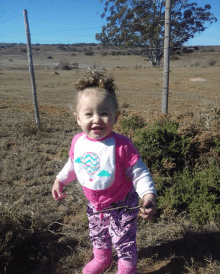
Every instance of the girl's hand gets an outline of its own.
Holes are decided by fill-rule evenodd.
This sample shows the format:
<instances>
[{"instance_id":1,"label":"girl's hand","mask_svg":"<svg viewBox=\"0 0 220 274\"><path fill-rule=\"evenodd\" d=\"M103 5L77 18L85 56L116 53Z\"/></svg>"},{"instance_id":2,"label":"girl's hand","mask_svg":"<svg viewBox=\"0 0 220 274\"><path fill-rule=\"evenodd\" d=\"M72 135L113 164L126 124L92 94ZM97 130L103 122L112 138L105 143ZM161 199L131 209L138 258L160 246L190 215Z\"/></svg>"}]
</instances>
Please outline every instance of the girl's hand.
<instances>
[{"instance_id":1,"label":"girl's hand","mask_svg":"<svg viewBox=\"0 0 220 274\"><path fill-rule=\"evenodd\" d=\"M140 208L140 210L142 214L140 214L141 217L145 219L151 219L153 216L156 210L156 195L152 193L147 193L149 194L144 195L143 200L143 207Z\"/></svg>"},{"instance_id":2,"label":"girl's hand","mask_svg":"<svg viewBox=\"0 0 220 274\"><path fill-rule=\"evenodd\" d=\"M64 193L62 193L62 192L64 185L57 179L56 179L53 186L52 191L52 195L54 199L59 201L65 198L66 194Z\"/></svg>"}]
</instances>

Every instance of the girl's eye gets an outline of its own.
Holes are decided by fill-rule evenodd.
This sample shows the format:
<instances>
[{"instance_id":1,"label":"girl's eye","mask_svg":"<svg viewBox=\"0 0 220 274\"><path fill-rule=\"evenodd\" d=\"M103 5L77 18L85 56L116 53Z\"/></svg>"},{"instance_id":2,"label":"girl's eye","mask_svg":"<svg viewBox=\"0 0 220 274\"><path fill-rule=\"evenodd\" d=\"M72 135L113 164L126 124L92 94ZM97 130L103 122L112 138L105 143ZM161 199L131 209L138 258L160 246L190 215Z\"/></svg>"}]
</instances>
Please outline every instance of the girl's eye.
<instances>
[{"instance_id":1,"label":"girl's eye","mask_svg":"<svg viewBox=\"0 0 220 274\"><path fill-rule=\"evenodd\" d=\"M91 116L91 113L87 113L84 115L88 116Z\"/></svg>"},{"instance_id":2,"label":"girl's eye","mask_svg":"<svg viewBox=\"0 0 220 274\"><path fill-rule=\"evenodd\" d=\"M109 114L107 112L103 112L102 115L105 116Z\"/></svg>"}]
</instances>

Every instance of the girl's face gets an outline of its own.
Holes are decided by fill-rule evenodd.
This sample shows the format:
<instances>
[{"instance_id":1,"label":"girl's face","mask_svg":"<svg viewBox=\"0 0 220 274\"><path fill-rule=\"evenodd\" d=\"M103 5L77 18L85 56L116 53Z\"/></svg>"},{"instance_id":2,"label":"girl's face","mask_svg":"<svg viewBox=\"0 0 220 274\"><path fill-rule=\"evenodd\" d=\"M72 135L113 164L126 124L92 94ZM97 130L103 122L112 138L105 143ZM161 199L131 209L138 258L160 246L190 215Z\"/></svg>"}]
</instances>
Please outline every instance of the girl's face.
<instances>
[{"instance_id":1,"label":"girl's face","mask_svg":"<svg viewBox=\"0 0 220 274\"><path fill-rule=\"evenodd\" d=\"M95 90L90 90L89 94L84 91L79 99L77 110L77 114L75 113L77 119L77 123L88 136L93 139L100 139L110 134L112 131L114 125L117 121L119 113L116 111L115 106L111 97L106 96L105 92L98 92Z\"/></svg>"}]
</instances>

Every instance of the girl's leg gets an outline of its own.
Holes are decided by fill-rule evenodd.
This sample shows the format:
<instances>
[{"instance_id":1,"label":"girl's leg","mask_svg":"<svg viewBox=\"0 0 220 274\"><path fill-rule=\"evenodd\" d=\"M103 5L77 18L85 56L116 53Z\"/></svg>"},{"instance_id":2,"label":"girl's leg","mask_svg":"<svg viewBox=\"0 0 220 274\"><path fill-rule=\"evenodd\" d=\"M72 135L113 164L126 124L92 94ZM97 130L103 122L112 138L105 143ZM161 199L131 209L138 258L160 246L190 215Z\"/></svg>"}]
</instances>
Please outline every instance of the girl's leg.
<instances>
[{"instance_id":1,"label":"girl's leg","mask_svg":"<svg viewBox=\"0 0 220 274\"><path fill-rule=\"evenodd\" d=\"M84 268L83 270L83 274L97 274L107 269L111 266L112 260L111 238L108 231L109 223L109 218L108 218L104 216L94 215L89 214L94 211L94 206L90 203L88 203L87 210L87 214L89 221L89 234L93 244L93 249L94 259L87 264Z\"/></svg>"},{"instance_id":2,"label":"girl's leg","mask_svg":"<svg viewBox=\"0 0 220 274\"><path fill-rule=\"evenodd\" d=\"M118 270L117 274L136 274L137 264L137 248L136 243L137 221L138 210L127 210L123 209L121 210L116 210L111 214L110 225L110 234L112 238L112 242L115 249L118 255L119 259L118 266ZM124 201L118 202L116 206L128 205L130 207L134 207L138 205L138 198L137 194L133 188L132 191L129 193Z\"/></svg>"}]
</instances>

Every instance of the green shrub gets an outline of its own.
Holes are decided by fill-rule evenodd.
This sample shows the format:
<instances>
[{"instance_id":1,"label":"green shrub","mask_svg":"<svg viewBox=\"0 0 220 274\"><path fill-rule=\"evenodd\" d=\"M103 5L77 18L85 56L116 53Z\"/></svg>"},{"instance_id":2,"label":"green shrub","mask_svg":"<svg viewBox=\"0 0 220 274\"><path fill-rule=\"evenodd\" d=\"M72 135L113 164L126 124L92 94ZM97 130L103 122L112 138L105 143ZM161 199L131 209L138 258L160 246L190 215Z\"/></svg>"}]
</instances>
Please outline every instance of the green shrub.
<instances>
[{"instance_id":1,"label":"green shrub","mask_svg":"<svg viewBox=\"0 0 220 274\"><path fill-rule=\"evenodd\" d=\"M131 116L131 117L121 120L120 123L121 129L122 129L124 134L128 134L131 130L134 130L139 129L144 127L145 125L144 121L138 116L134 115Z\"/></svg>"},{"instance_id":2,"label":"green shrub","mask_svg":"<svg viewBox=\"0 0 220 274\"><path fill-rule=\"evenodd\" d=\"M165 209L171 209L177 213L186 212L191 218L195 222L203 224L209 221L220 221L220 167L217 163L218 155L220 155L220 137L213 138L210 142L210 134L206 134L205 129L203 135L199 132L195 131L193 134L181 135L181 130L179 131L179 124L175 122L167 120L158 121L151 125L146 125L140 117L134 116L120 121L121 128L124 134L130 136L132 131L132 141L140 153L143 160L150 170L154 180L158 195L158 216ZM203 141L206 145L204 151L204 145L201 145L201 141L199 137L206 137ZM208 162L206 158L214 154L213 161ZM203 171L201 168L204 161L205 163ZM200 133L196 138L194 137Z\"/></svg>"},{"instance_id":3,"label":"green shrub","mask_svg":"<svg viewBox=\"0 0 220 274\"><path fill-rule=\"evenodd\" d=\"M216 137L215 139L214 137L214 144L216 145L213 146L213 150L217 152L219 155L220 153L220 138Z\"/></svg>"},{"instance_id":4,"label":"green shrub","mask_svg":"<svg viewBox=\"0 0 220 274\"><path fill-rule=\"evenodd\" d=\"M183 211L187 212L194 222L197 222L203 224L209 221L220 221L220 166L217 164L211 164L209 168L203 171L195 170L191 172L185 169L182 173L175 173L173 179L173 183L167 184L166 180L160 179L154 180L158 190L158 208L164 208L168 207L175 210L179 213Z\"/></svg>"},{"instance_id":5,"label":"green shrub","mask_svg":"<svg viewBox=\"0 0 220 274\"><path fill-rule=\"evenodd\" d=\"M178 134L177 130L178 128L178 123L170 121L160 121L162 122L157 122L150 126L135 131L133 138L134 144L140 153L143 160L151 171L158 171L162 174L167 174L171 175L175 171L182 171L186 167L193 166L194 162L193 156L194 156L196 152L192 142L190 138L184 138Z\"/></svg>"}]
</instances>

